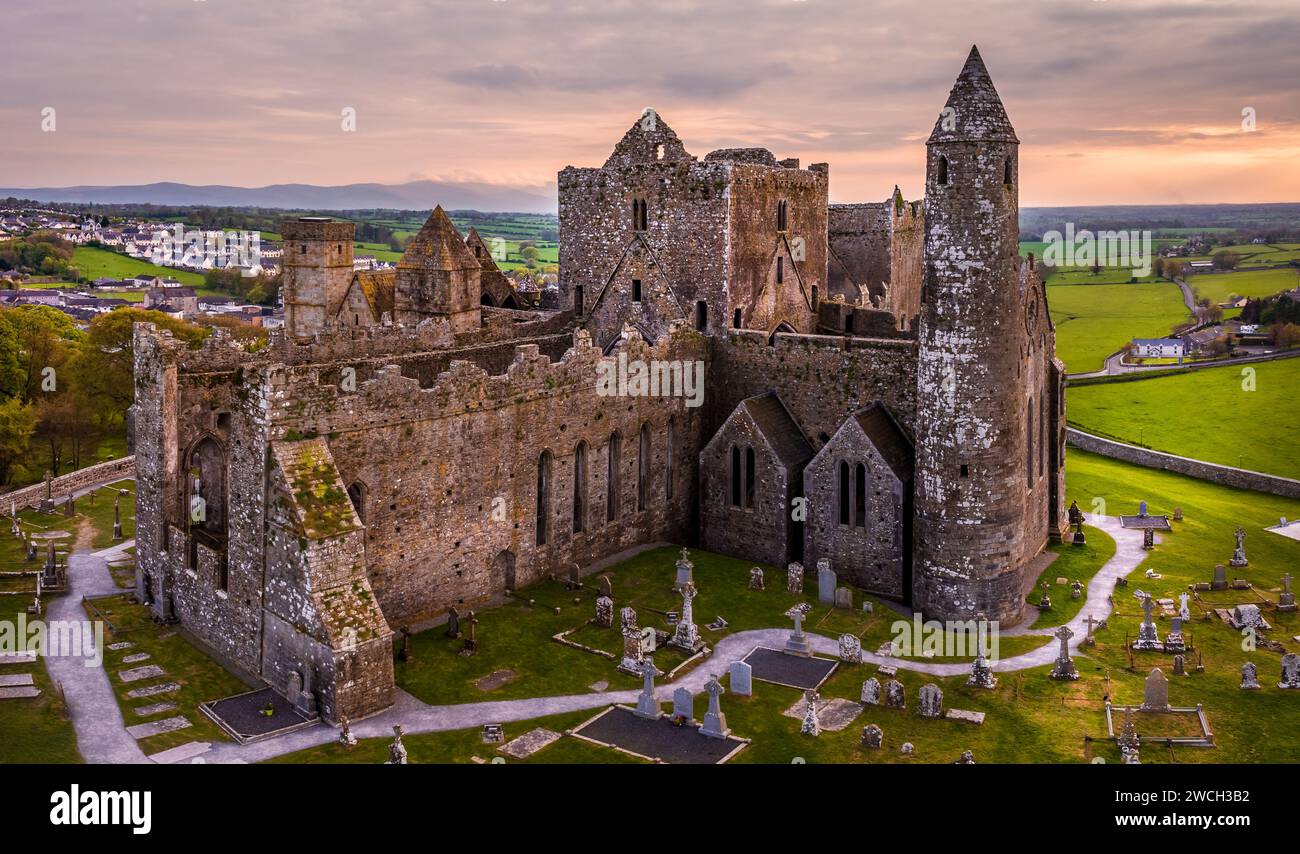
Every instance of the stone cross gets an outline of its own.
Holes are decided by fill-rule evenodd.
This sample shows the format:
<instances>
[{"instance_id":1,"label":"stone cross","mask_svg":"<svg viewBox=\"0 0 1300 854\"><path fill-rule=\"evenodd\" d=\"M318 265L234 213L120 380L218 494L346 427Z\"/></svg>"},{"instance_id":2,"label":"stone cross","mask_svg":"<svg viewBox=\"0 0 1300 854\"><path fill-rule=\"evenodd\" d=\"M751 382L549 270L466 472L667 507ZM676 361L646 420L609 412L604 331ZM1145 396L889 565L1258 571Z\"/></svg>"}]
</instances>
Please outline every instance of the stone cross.
<instances>
[{"instance_id":1,"label":"stone cross","mask_svg":"<svg viewBox=\"0 0 1300 854\"><path fill-rule=\"evenodd\" d=\"M403 731L401 725L394 725L393 729L394 733L394 739L389 749L389 761L385 764L408 764L407 752L402 742Z\"/></svg>"},{"instance_id":2,"label":"stone cross","mask_svg":"<svg viewBox=\"0 0 1300 854\"><path fill-rule=\"evenodd\" d=\"M1154 607L1153 597L1149 596L1144 596L1141 606L1144 614L1144 623L1152 623L1152 614Z\"/></svg>"},{"instance_id":3,"label":"stone cross","mask_svg":"<svg viewBox=\"0 0 1300 854\"><path fill-rule=\"evenodd\" d=\"M726 738L730 735L730 731L726 724L726 719L720 708L720 696L726 691L714 675L705 685L705 690L709 697L709 705L700 730L700 734L715 738Z\"/></svg>"},{"instance_id":4,"label":"stone cross","mask_svg":"<svg viewBox=\"0 0 1300 854\"><path fill-rule=\"evenodd\" d=\"M1229 564L1234 567L1244 567L1249 565L1244 550L1244 541L1246 534L1245 529L1240 526L1235 530L1236 547L1232 558L1230 559Z\"/></svg>"},{"instance_id":5,"label":"stone cross","mask_svg":"<svg viewBox=\"0 0 1300 854\"><path fill-rule=\"evenodd\" d=\"M1049 678L1060 680L1074 680L1079 678L1078 671L1071 658L1068 643L1075 633L1067 626L1061 625L1053 635L1060 641L1060 650Z\"/></svg>"},{"instance_id":6,"label":"stone cross","mask_svg":"<svg viewBox=\"0 0 1300 854\"><path fill-rule=\"evenodd\" d=\"M1180 618L1185 622L1189 622L1191 618L1189 605L1190 595L1185 592L1179 595L1180 611L1179 609Z\"/></svg>"},{"instance_id":7,"label":"stone cross","mask_svg":"<svg viewBox=\"0 0 1300 854\"><path fill-rule=\"evenodd\" d=\"M657 720L662 714L654 695L655 688L654 681L657 672L652 658L648 657L643 660L640 673L643 678L643 688L638 698L638 704L634 714L640 717L653 720Z\"/></svg>"},{"instance_id":8,"label":"stone cross","mask_svg":"<svg viewBox=\"0 0 1300 854\"><path fill-rule=\"evenodd\" d=\"M1092 614L1088 614L1085 621L1087 626L1085 638L1086 641L1092 641L1094 629L1097 621L1095 619Z\"/></svg>"},{"instance_id":9,"label":"stone cross","mask_svg":"<svg viewBox=\"0 0 1300 854\"><path fill-rule=\"evenodd\" d=\"M114 523L112 539L116 541L123 539L120 510L120 494L114 499Z\"/></svg>"}]
</instances>

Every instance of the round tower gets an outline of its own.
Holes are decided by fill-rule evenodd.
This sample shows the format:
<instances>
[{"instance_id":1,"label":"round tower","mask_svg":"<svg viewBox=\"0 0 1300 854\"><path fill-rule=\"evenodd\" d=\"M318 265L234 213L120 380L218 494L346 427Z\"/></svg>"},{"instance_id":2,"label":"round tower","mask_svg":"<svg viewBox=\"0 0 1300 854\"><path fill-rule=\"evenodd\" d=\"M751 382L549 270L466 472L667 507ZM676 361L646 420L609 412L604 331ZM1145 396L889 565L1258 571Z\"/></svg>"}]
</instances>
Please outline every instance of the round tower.
<instances>
[{"instance_id":1,"label":"round tower","mask_svg":"<svg viewBox=\"0 0 1300 854\"><path fill-rule=\"evenodd\" d=\"M924 275L918 328L919 358L917 387L914 604L928 618L1015 621L1023 606L1021 575L1026 559L1026 404L1023 380L1024 312L1018 282L1018 140L977 49L973 47L928 141L924 228Z\"/></svg>"}]
</instances>

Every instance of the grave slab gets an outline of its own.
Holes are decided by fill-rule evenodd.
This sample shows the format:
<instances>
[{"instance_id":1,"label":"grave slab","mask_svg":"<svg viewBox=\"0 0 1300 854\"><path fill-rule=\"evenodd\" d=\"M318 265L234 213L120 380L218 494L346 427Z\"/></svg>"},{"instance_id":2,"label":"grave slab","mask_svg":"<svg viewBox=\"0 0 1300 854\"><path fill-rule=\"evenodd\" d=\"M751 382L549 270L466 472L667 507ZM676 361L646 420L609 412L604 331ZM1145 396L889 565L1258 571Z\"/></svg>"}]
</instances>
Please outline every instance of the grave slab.
<instances>
[{"instance_id":1,"label":"grave slab","mask_svg":"<svg viewBox=\"0 0 1300 854\"><path fill-rule=\"evenodd\" d=\"M518 759L525 759L561 738L561 734L541 727L537 727L500 747L499 751Z\"/></svg>"},{"instance_id":2,"label":"grave slab","mask_svg":"<svg viewBox=\"0 0 1300 854\"><path fill-rule=\"evenodd\" d=\"M177 709L177 704L173 702L161 702L145 706L134 708L133 710L136 715L142 717L147 717L165 712L171 711Z\"/></svg>"},{"instance_id":3,"label":"grave slab","mask_svg":"<svg viewBox=\"0 0 1300 854\"><path fill-rule=\"evenodd\" d=\"M124 656L121 661L125 664L132 664L148 660L152 657L148 653L140 652Z\"/></svg>"},{"instance_id":4,"label":"grave slab","mask_svg":"<svg viewBox=\"0 0 1300 854\"><path fill-rule=\"evenodd\" d=\"M837 732L846 729L858 716L862 711L862 705L843 698L836 698L819 703L817 713L819 728L823 731ZM802 721L807 713L807 697L802 697L782 713L784 716Z\"/></svg>"},{"instance_id":5,"label":"grave slab","mask_svg":"<svg viewBox=\"0 0 1300 854\"><path fill-rule=\"evenodd\" d=\"M656 758L675 764L718 764L748 743L731 735L724 739L705 736L694 726L676 726L668 716L652 720L639 717L630 708L615 706L579 726L574 732L583 737L645 757Z\"/></svg>"},{"instance_id":6,"label":"grave slab","mask_svg":"<svg viewBox=\"0 0 1300 854\"><path fill-rule=\"evenodd\" d=\"M191 727L192 723L182 715L165 719L126 727L127 733L137 740L165 733L172 732Z\"/></svg>"},{"instance_id":7,"label":"grave slab","mask_svg":"<svg viewBox=\"0 0 1300 854\"><path fill-rule=\"evenodd\" d=\"M13 687L0 687L0 700L13 699L34 698L40 696L41 692L40 689L33 686L15 686Z\"/></svg>"},{"instance_id":8,"label":"grave slab","mask_svg":"<svg viewBox=\"0 0 1300 854\"><path fill-rule=\"evenodd\" d=\"M177 683L169 682L133 689L127 692L127 697L133 699L141 699L155 696L166 693L172 693L180 690L181 686Z\"/></svg>"},{"instance_id":9,"label":"grave slab","mask_svg":"<svg viewBox=\"0 0 1300 854\"><path fill-rule=\"evenodd\" d=\"M753 679L808 690L817 688L829 677L838 664L836 660L787 654L781 651L768 648L758 647L749 653L743 660L753 668Z\"/></svg>"},{"instance_id":10,"label":"grave slab","mask_svg":"<svg viewBox=\"0 0 1300 854\"><path fill-rule=\"evenodd\" d=\"M122 641L111 644L107 646L107 649L111 651L120 651L134 647L134 642Z\"/></svg>"},{"instance_id":11,"label":"grave slab","mask_svg":"<svg viewBox=\"0 0 1300 854\"><path fill-rule=\"evenodd\" d=\"M33 685L33 677L31 673L25 674L14 674L0 675L0 687L12 687L29 685Z\"/></svg>"},{"instance_id":12,"label":"grave slab","mask_svg":"<svg viewBox=\"0 0 1300 854\"><path fill-rule=\"evenodd\" d=\"M950 708L945 712L945 717L952 720L967 722L978 725L982 724L985 718L985 713L981 712Z\"/></svg>"},{"instance_id":13,"label":"grave slab","mask_svg":"<svg viewBox=\"0 0 1300 854\"><path fill-rule=\"evenodd\" d=\"M173 764L186 761L210 751L212 743L206 742L190 742L173 748L149 755L145 757L158 764Z\"/></svg>"},{"instance_id":14,"label":"grave slab","mask_svg":"<svg viewBox=\"0 0 1300 854\"><path fill-rule=\"evenodd\" d=\"M135 682L145 679L154 678L166 675L165 669L157 665L146 665L141 667L120 671L118 675L122 682L127 683Z\"/></svg>"}]
</instances>

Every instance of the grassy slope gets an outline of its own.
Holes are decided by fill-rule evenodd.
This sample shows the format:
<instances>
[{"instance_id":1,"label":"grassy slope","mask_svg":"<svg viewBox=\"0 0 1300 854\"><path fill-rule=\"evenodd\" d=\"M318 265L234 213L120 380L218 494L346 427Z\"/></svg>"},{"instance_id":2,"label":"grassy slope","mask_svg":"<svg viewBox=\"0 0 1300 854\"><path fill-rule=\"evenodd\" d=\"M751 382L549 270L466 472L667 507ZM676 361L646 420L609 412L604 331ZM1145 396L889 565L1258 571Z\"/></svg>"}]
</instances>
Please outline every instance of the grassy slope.
<instances>
[{"instance_id":1,"label":"grassy slope","mask_svg":"<svg viewBox=\"0 0 1300 854\"><path fill-rule=\"evenodd\" d=\"M1082 429L1169 452L1223 464L1237 466L1300 479L1300 456L1294 451L1300 444L1300 360L1288 359L1242 366L1223 366L1147 380L1071 387L1068 399L1068 421ZM1254 371L1255 391L1243 390L1243 371L1248 368Z\"/></svg>"},{"instance_id":2,"label":"grassy slope","mask_svg":"<svg viewBox=\"0 0 1300 854\"><path fill-rule=\"evenodd\" d=\"M1057 351L1070 372L1076 373L1102 369L1106 358L1134 337L1158 337L1166 334L1188 317L1180 290L1170 281L1130 284L1051 284L1047 289L1048 302L1057 332Z\"/></svg>"},{"instance_id":3,"label":"grassy slope","mask_svg":"<svg viewBox=\"0 0 1300 854\"><path fill-rule=\"evenodd\" d=\"M1196 274L1187 280L1199 299L1206 298L1217 304L1226 301L1231 297L1258 297L1267 296L1300 286L1300 268L1294 268L1214 274Z\"/></svg>"},{"instance_id":4,"label":"grassy slope","mask_svg":"<svg viewBox=\"0 0 1300 854\"><path fill-rule=\"evenodd\" d=\"M1052 602L1052 610L1040 613L1031 628L1048 628L1068 623L1076 616L1086 600L1086 587L1097 572L1116 552L1116 543L1107 533L1085 524L1086 545L1077 547L1070 543L1055 544L1049 549L1059 555L1042 573L1033 591L1026 600L1036 606L1041 599L1044 582ZM1079 599L1072 599L1072 583L1077 580L1083 584L1084 592ZM1067 584L1056 584L1056 578L1067 578Z\"/></svg>"},{"instance_id":5,"label":"grassy slope","mask_svg":"<svg viewBox=\"0 0 1300 854\"><path fill-rule=\"evenodd\" d=\"M73 263L79 268L82 276L91 280L104 277L124 278L142 273L168 278L173 278L187 285L198 287L202 286L204 281L201 275L172 268L158 266L148 262L136 259L105 249L82 246L74 249Z\"/></svg>"}]
</instances>

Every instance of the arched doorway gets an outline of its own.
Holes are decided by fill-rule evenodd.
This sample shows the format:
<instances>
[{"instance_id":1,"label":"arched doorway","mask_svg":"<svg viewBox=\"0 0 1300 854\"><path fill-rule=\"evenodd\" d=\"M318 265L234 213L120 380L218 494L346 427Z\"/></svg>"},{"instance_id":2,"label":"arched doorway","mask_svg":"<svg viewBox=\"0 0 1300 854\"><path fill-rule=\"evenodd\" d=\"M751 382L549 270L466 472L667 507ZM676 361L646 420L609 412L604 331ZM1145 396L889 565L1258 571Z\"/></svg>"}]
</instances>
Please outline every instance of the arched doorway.
<instances>
[{"instance_id":1,"label":"arched doorway","mask_svg":"<svg viewBox=\"0 0 1300 854\"><path fill-rule=\"evenodd\" d=\"M493 574L494 586L498 586L505 590L512 591L516 590L516 561L515 556L510 550L502 550L493 561Z\"/></svg>"}]
</instances>

